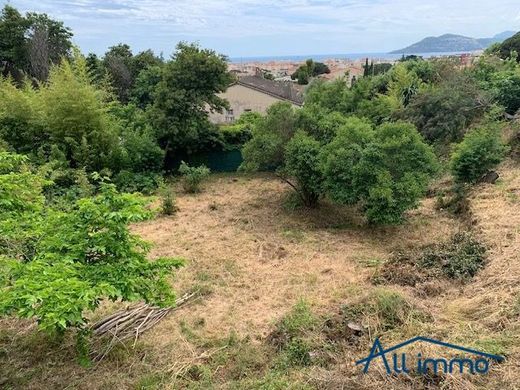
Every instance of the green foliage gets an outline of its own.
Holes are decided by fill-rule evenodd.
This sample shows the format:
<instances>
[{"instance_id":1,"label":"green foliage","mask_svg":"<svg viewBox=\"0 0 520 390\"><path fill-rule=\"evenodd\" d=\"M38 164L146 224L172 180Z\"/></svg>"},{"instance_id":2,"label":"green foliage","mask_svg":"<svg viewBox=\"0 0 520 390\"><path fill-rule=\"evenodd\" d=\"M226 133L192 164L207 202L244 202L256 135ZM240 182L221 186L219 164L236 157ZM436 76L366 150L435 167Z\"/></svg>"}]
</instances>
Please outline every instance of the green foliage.
<instances>
[{"instance_id":1,"label":"green foliage","mask_svg":"<svg viewBox=\"0 0 520 390\"><path fill-rule=\"evenodd\" d=\"M110 109L110 113L116 117L119 121L119 127L122 129L121 134L121 151L120 160L118 164L119 169L126 170L143 174L157 173L162 170L165 153L159 146L155 138L154 130L149 126L148 119L143 111L133 104L122 105L118 104L113 104Z\"/></svg>"},{"instance_id":2,"label":"green foliage","mask_svg":"<svg viewBox=\"0 0 520 390\"><path fill-rule=\"evenodd\" d=\"M502 105L508 114L514 115L520 108L520 67L516 71L502 72L496 74L492 89L492 92L498 103Z\"/></svg>"},{"instance_id":3,"label":"green foliage","mask_svg":"<svg viewBox=\"0 0 520 390\"><path fill-rule=\"evenodd\" d=\"M150 172L144 172L140 173L126 170L123 170L114 176L114 183L120 191L131 193L138 192L148 195L152 194L163 182L163 178L161 174Z\"/></svg>"},{"instance_id":4,"label":"green foliage","mask_svg":"<svg viewBox=\"0 0 520 390\"><path fill-rule=\"evenodd\" d=\"M322 175L320 169L319 156L321 147L320 143L311 137L300 131L287 143L285 154L285 166L282 173L290 178L296 179L296 184L291 184L295 189L301 198L302 202L308 207L315 207L322 191Z\"/></svg>"},{"instance_id":5,"label":"green foliage","mask_svg":"<svg viewBox=\"0 0 520 390\"><path fill-rule=\"evenodd\" d=\"M172 215L176 213L177 209L175 195L169 188L163 190L163 194L161 200L161 211L163 215L171 216Z\"/></svg>"},{"instance_id":6,"label":"green foliage","mask_svg":"<svg viewBox=\"0 0 520 390\"><path fill-rule=\"evenodd\" d=\"M358 182L358 178L356 168L359 164L367 147L374 139L374 131L371 125L366 121L352 116L338 131L332 142L324 147L321 157L322 170L324 177L324 190L331 199L339 203L348 204L352 204L357 203L361 195L359 192L362 184Z\"/></svg>"},{"instance_id":7,"label":"green foliage","mask_svg":"<svg viewBox=\"0 0 520 390\"><path fill-rule=\"evenodd\" d=\"M29 84L22 89L18 89L8 80L0 81L0 116L0 135L18 152L34 152L39 149L49 154L52 147L58 148L68 161L71 167L84 167L91 171L100 170L107 167L113 167L119 157L118 136L119 130L116 123L108 112L104 93L96 88L90 83L84 59L78 54L72 63L65 61L51 70L48 83L34 90Z\"/></svg>"},{"instance_id":8,"label":"green foliage","mask_svg":"<svg viewBox=\"0 0 520 390\"><path fill-rule=\"evenodd\" d=\"M145 259L149 246L129 231L128 224L150 217L150 212L145 209L143 200L133 195L117 193L114 185L101 183L99 196L77 200L72 210L65 212L49 209L40 222L41 233L32 260L25 262L2 258L2 267L9 276L0 286L0 312L4 315L15 315L26 318L36 318L41 329L61 332L70 327L85 327L87 320L84 314L97 308L102 299L133 301L140 299L159 305L172 305L175 299L167 280L171 270L182 265L182 261L177 259L161 259L151 262ZM14 188L11 194L16 194L18 190Z\"/></svg>"},{"instance_id":9,"label":"green foliage","mask_svg":"<svg viewBox=\"0 0 520 390\"><path fill-rule=\"evenodd\" d=\"M0 78L0 137L5 141L15 150L21 153L29 153L38 148L48 141L49 136L45 130L44 117L40 109L41 101L38 94L28 84L21 88L17 88L11 80Z\"/></svg>"},{"instance_id":10,"label":"green foliage","mask_svg":"<svg viewBox=\"0 0 520 390\"><path fill-rule=\"evenodd\" d=\"M203 165L196 167L191 167L187 165L183 160L179 168L179 172L181 175L181 182L184 190L188 193L196 193L201 191L201 186L202 182L208 178L210 174L210 169Z\"/></svg>"},{"instance_id":11,"label":"green foliage","mask_svg":"<svg viewBox=\"0 0 520 390\"><path fill-rule=\"evenodd\" d=\"M258 121L254 127L252 139L243 146L242 153L244 160L241 169L248 171L270 170L278 168L283 165L286 145L295 133L298 119L296 111L290 103L284 102L272 104L268 109L265 117Z\"/></svg>"},{"instance_id":12,"label":"green foliage","mask_svg":"<svg viewBox=\"0 0 520 390\"><path fill-rule=\"evenodd\" d=\"M335 139L324 149L322 157L326 193L335 201L348 204L361 203L370 222L388 224L401 222L405 211L416 206L419 198L424 194L430 177L438 168L432 149L424 143L414 126L408 123L402 122L384 124L373 131L370 125L354 118L345 129L339 131Z\"/></svg>"},{"instance_id":13,"label":"green foliage","mask_svg":"<svg viewBox=\"0 0 520 390\"><path fill-rule=\"evenodd\" d=\"M418 93L423 85L422 81L415 72L411 71L403 64L397 64L392 70L391 75L391 79L388 86L388 95L397 100L404 108L408 105L413 97Z\"/></svg>"},{"instance_id":14,"label":"green foliage","mask_svg":"<svg viewBox=\"0 0 520 390\"><path fill-rule=\"evenodd\" d=\"M449 79L444 81L439 86L422 90L414 97L404 111L404 117L415 124L425 139L431 142L447 143L461 141L464 131L473 121L481 116L489 106L489 100L486 96L478 87L477 83L472 78L462 74L454 74Z\"/></svg>"},{"instance_id":15,"label":"green foliage","mask_svg":"<svg viewBox=\"0 0 520 390\"><path fill-rule=\"evenodd\" d=\"M504 59L511 57L513 53L520 53L520 32L502 42L499 48L498 52L500 57ZM516 57L514 58L518 61L520 61L520 58Z\"/></svg>"},{"instance_id":16,"label":"green foliage","mask_svg":"<svg viewBox=\"0 0 520 390\"><path fill-rule=\"evenodd\" d=\"M446 276L453 279L467 279L475 276L478 271L483 268L486 262L486 248L469 233L465 232L461 232L452 236L448 242L435 245L425 248L419 260L419 264L423 267L438 269Z\"/></svg>"},{"instance_id":17,"label":"green foliage","mask_svg":"<svg viewBox=\"0 0 520 390\"><path fill-rule=\"evenodd\" d=\"M149 112L153 125L156 130L159 143L168 155L173 153L177 150L195 151L201 149L213 130L212 126L208 123L207 111L211 110L221 112L223 108L227 108L228 102L216 95L225 91L231 82L231 77L227 70L226 58L210 50L200 48L194 44L180 43L171 61L166 64L162 73L162 78L155 89L154 96L154 103Z\"/></svg>"},{"instance_id":18,"label":"green foliage","mask_svg":"<svg viewBox=\"0 0 520 390\"><path fill-rule=\"evenodd\" d=\"M0 14L0 55L2 70L2 74L11 76L18 81L22 81L22 74L26 73L41 81L46 80L50 66L59 63L63 57L69 57L72 46L71 40L72 36L70 29L64 26L63 22L57 21L50 18L46 14L28 13L24 16L17 10L9 5L5 5Z\"/></svg>"},{"instance_id":19,"label":"green foliage","mask_svg":"<svg viewBox=\"0 0 520 390\"><path fill-rule=\"evenodd\" d=\"M501 162L505 155L507 149L501 140L501 129L500 125L488 124L481 127L478 127L468 132L461 143L457 145L451 157L450 166L452 174L457 182L474 183L478 181L486 172L497 164Z\"/></svg>"},{"instance_id":20,"label":"green foliage","mask_svg":"<svg viewBox=\"0 0 520 390\"><path fill-rule=\"evenodd\" d=\"M23 156L0 151L0 257L4 255L23 260L31 259L34 254L35 240L41 235L41 214L43 213L45 200L42 194L43 186L50 184L39 175L32 172L27 164L27 158Z\"/></svg>"},{"instance_id":21,"label":"green foliage","mask_svg":"<svg viewBox=\"0 0 520 390\"><path fill-rule=\"evenodd\" d=\"M221 141L225 150L233 149L243 145L251 139L254 127L262 120L262 114L255 112L244 112L232 125L220 126L220 135Z\"/></svg>"},{"instance_id":22,"label":"green foliage","mask_svg":"<svg viewBox=\"0 0 520 390\"><path fill-rule=\"evenodd\" d=\"M291 80L297 80L298 84L305 85L309 83L310 78L315 77L322 74L327 74L331 72L328 66L320 62L315 62L311 59L308 59L305 64L301 65L291 76Z\"/></svg>"}]
</instances>

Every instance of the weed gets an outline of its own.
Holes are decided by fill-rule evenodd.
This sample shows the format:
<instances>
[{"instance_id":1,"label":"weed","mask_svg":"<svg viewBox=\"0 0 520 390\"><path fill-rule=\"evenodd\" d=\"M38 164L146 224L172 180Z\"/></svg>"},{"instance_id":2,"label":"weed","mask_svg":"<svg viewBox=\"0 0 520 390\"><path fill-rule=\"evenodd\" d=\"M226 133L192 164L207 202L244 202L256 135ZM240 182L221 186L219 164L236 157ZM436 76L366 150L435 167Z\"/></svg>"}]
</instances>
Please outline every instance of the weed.
<instances>
[{"instance_id":1,"label":"weed","mask_svg":"<svg viewBox=\"0 0 520 390\"><path fill-rule=\"evenodd\" d=\"M310 365L311 361L310 353L311 349L308 343L304 340L300 338L295 338L290 341L286 347L285 351L285 355L287 363L291 366L306 366Z\"/></svg>"},{"instance_id":2,"label":"weed","mask_svg":"<svg viewBox=\"0 0 520 390\"><path fill-rule=\"evenodd\" d=\"M200 192L202 182L208 178L210 171L206 166L202 165L198 167L191 167L187 165L183 160L179 168L179 172L181 175L181 181L184 191L188 193L195 193Z\"/></svg>"},{"instance_id":3,"label":"weed","mask_svg":"<svg viewBox=\"0 0 520 390\"><path fill-rule=\"evenodd\" d=\"M169 191L166 191L162 198L161 211L163 215L165 215L169 216L175 214L175 213L178 209L176 205L176 200L174 195L172 191L168 190Z\"/></svg>"},{"instance_id":4,"label":"weed","mask_svg":"<svg viewBox=\"0 0 520 390\"><path fill-rule=\"evenodd\" d=\"M486 248L469 233L463 232L454 234L448 242L428 247L424 251L418 263L423 267L440 269L445 276L454 279L467 279L473 277L480 269L484 267L486 260Z\"/></svg>"},{"instance_id":5,"label":"weed","mask_svg":"<svg viewBox=\"0 0 520 390\"><path fill-rule=\"evenodd\" d=\"M299 300L292 309L290 313L281 319L281 320L277 325L276 330L271 334L271 338L275 345L282 348L295 337L302 335L306 331L310 330L316 325L316 320L310 310L309 305L303 300Z\"/></svg>"}]
</instances>

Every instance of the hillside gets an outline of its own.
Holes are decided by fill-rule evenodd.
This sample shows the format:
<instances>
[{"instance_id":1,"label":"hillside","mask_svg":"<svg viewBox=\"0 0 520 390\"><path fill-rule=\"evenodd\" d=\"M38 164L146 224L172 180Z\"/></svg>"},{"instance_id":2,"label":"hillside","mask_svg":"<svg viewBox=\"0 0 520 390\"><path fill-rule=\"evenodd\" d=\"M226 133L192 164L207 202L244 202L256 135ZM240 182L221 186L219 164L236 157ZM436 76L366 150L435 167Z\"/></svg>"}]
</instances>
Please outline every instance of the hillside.
<instances>
[{"instance_id":1,"label":"hillside","mask_svg":"<svg viewBox=\"0 0 520 390\"><path fill-rule=\"evenodd\" d=\"M422 53L445 52L457 52L481 50L486 48L494 43L501 42L515 34L510 31L506 31L489 38L474 38L453 34L446 34L436 37L427 37L420 41L402 49L392 51L391 54L405 54Z\"/></svg>"},{"instance_id":2,"label":"hillside","mask_svg":"<svg viewBox=\"0 0 520 390\"><path fill-rule=\"evenodd\" d=\"M166 217L136 225L134 231L155 243L153 257L182 255L192 259L190 265L179 272L176 282L179 292L196 286L207 293L200 301L171 315L131 346L120 345L93 369L80 368L74 361L74 340L69 340L58 348L50 348L54 341L34 332L35 324L29 321L1 319L0 353L0 387L42 389L46 388L225 389L337 389L341 388L374 389L384 388L417 389L448 388L452 389L513 388L519 383L515 369L520 359L518 343L520 276L518 264L520 168L510 161L498 169L502 179L495 185L484 184L477 187L470 199L473 229L489 249L489 262L479 275L465 284L433 279L413 286L374 284L374 276L396 251L414 251L424 245L443 241L465 226L462 222L434 208L435 198L425 199L420 208L410 213L407 223L398 227L377 228L361 225L348 209L325 204L320 211L287 210L280 203L287 195L286 187L272 176L216 175L202 194L178 196L180 212L175 217ZM507 355L505 364L492 365L488 376L385 377L379 369L368 375L361 375L352 362L365 356L371 343L369 334L348 338L340 313L347 308L362 307L366 316L363 324L377 329L388 314L374 313L373 298L390 300L386 309L399 316L392 328L382 334L385 345L419 333ZM318 320L309 329L305 339L314 349L309 352L312 360L301 366L283 368L286 356L275 347L280 341L280 319L297 322L300 328L309 326L312 316ZM114 306L105 306L104 313L114 310Z\"/></svg>"}]
</instances>

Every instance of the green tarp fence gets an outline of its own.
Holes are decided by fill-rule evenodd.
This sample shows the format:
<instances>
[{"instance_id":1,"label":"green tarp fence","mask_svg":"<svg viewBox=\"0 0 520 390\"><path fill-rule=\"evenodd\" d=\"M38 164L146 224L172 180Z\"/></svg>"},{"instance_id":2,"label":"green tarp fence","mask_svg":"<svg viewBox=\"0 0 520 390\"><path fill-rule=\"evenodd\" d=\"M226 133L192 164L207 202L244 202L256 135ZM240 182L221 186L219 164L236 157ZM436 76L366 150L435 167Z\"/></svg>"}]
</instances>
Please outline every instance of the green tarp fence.
<instances>
[{"instance_id":1,"label":"green tarp fence","mask_svg":"<svg viewBox=\"0 0 520 390\"><path fill-rule=\"evenodd\" d=\"M230 150L228 151L210 151L197 153L187 156L183 159L189 166L198 166L202 164L206 165L213 172L236 172L243 160L240 150Z\"/></svg>"}]
</instances>

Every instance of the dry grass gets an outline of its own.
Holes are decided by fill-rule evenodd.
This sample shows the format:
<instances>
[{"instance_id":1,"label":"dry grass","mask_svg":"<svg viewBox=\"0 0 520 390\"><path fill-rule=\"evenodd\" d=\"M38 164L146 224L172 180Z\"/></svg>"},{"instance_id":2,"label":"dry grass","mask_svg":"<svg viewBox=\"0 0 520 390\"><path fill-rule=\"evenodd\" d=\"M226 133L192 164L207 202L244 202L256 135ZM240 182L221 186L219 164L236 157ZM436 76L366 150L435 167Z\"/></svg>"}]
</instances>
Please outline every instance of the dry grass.
<instances>
[{"instance_id":1,"label":"dry grass","mask_svg":"<svg viewBox=\"0 0 520 390\"><path fill-rule=\"evenodd\" d=\"M44 389L49 388L154 388L207 388L201 378L206 374L213 377L217 387L227 387L230 369L229 360L233 353L223 341L230 337L241 341L239 358L251 348L264 348L265 340L277 322L303 297L316 315L326 316L342 305L358 302L377 289L370 281L375 269L395 251L409 250L444 240L461 228L461 224L447 214L434 210L434 199L426 199L419 209L412 211L405 225L396 227L374 228L364 225L355 211L325 203L317 210L288 210L282 206L289 190L272 176L214 175L202 193L194 195L179 194L177 198L178 214L135 225L134 231L154 244L153 257L174 255L188 259L188 264L175 275L175 289L180 292L199 286L209 293L200 303L181 309L160 323L137 343L136 350L121 346L93 369L82 369L73 361L74 351L71 341L57 347L35 335L34 325L22 321L4 320L0 321L0 387ZM476 189L471 199L472 213L478 236L490 247L490 263L469 284L442 285L442 290L432 297L411 287L389 286L416 310L427 315L428 320L411 319L384 334L383 341L388 344L421 334L449 341L504 349L508 357L506 364L494 366L489 378L465 377L391 379L380 373L362 375L352 362L367 354L369 340L355 347L346 345L334 351L333 362L326 367L314 366L291 371L284 376L314 388L439 388L480 389L491 381L494 387L514 388L520 386L518 375L513 368L520 363L518 346L519 322L513 308L520 294L519 234L520 230L520 169L509 165L502 168L503 177L497 186L483 185ZM242 360L252 359L261 377L269 369L272 356L264 353L258 363L248 355ZM209 361L212 372L194 374L197 378L187 379L185 373L195 366L204 368ZM104 312L113 311L113 306L106 306ZM182 372L182 381L174 374Z\"/></svg>"}]
</instances>

